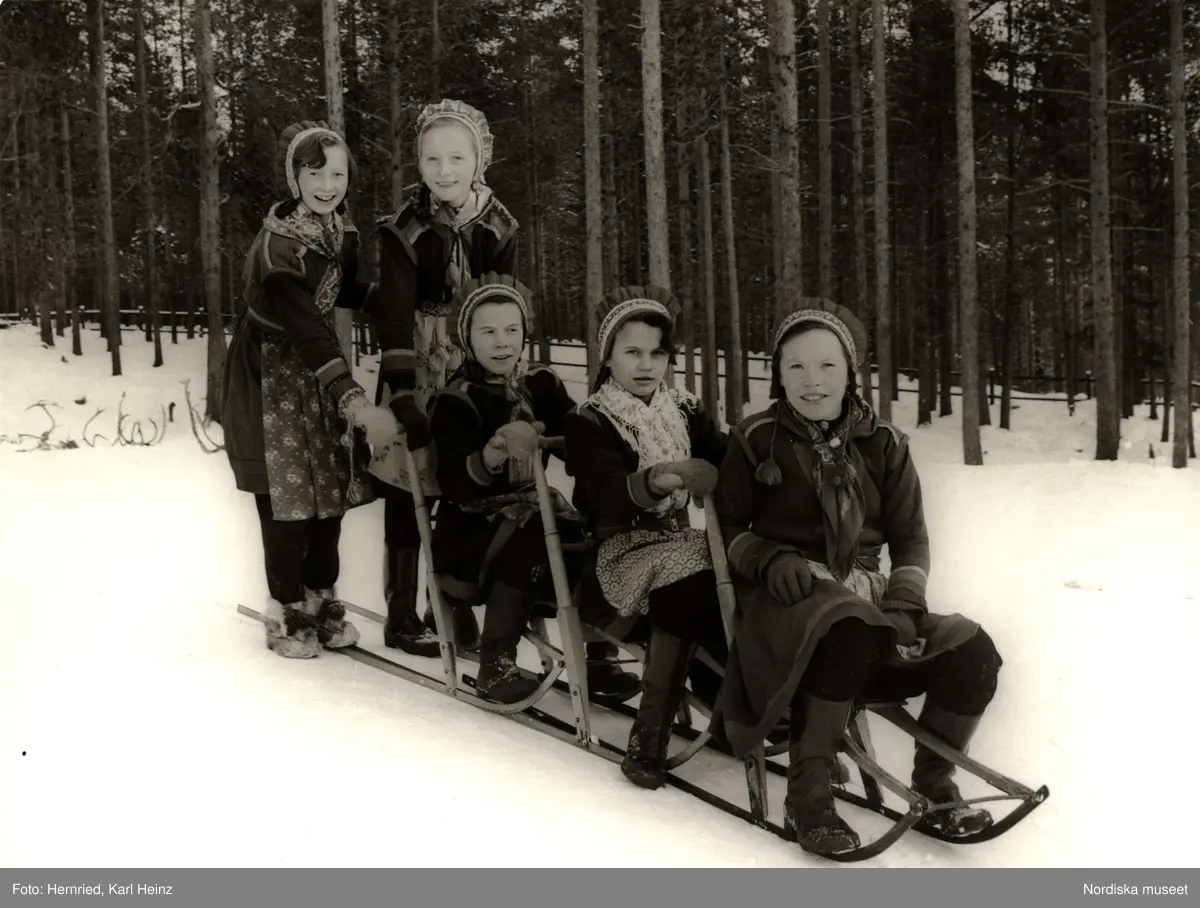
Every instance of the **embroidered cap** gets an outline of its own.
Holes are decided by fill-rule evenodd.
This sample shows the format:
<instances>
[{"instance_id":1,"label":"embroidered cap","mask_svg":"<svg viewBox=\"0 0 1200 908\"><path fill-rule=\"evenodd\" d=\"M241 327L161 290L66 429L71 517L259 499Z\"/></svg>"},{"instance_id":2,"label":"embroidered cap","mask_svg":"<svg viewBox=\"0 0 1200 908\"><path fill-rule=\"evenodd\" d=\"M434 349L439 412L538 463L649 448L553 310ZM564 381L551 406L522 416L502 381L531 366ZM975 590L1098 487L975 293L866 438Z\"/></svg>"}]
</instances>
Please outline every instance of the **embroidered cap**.
<instances>
[{"instance_id":1,"label":"embroidered cap","mask_svg":"<svg viewBox=\"0 0 1200 908\"><path fill-rule=\"evenodd\" d=\"M668 289L652 286L622 286L609 291L592 310L590 317L595 324L601 364L611 356L611 346L616 333L623 324L634 316L652 313L665 318L673 328L679 313L679 303Z\"/></svg>"},{"instance_id":2,"label":"embroidered cap","mask_svg":"<svg viewBox=\"0 0 1200 908\"><path fill-rule=\"evenodd\" d=\"M450 121L467 129L475 144L477 160L473 183L484 183L484 174L492 162L494 139L485 116L481 111L460 100L444 99L435 104L428 104L422 109L417 121L417 156L420 161L420 141L427 130L441 121Z\"/></svg>"},{"instance_id":3,"label":"embroidered cap","mask_svg":"<svg viewBox=\"0 0 1200 908\"><path fill-rule=\"evenodd\" d=\"M531 335L533 328L532 308L530 302L531 295L528 288L512 276L489 272L476 279L467 279L455 294L448 319L449 339L467 355L475 357L468 344L472 317L478 306L487 303L515 303L521 311L526 340Z\"/></svg>"},{"instance_id":4,"label":"embroidered cap","mask_svg":"<svg viewBox=\"0 0 1200 908\"><path fill-rule=\"evenodd\" d=\"M772 357L772 375L770 393L771 399L778 399L784 396L779 374L778 359L779 350L789 333L799 326L805 324L814 324L827 329L837 336L846 354L851 376L852 386L856 386L856 377L864 366L867 350L867 336L861 321L847 308L829 299L810 297L797 300L797 308L783 317L779 322L773 334Z\"/></svg>"},{"instance_id":5,"label":"embroidered cap","mask_svg":"<svg viewBox=\"0 0 1200 908\"><path fill-rule=\"evenodd\" d=\"M293 198L300 198L300 191L293 164L294 155L301 142L310 137L320 134L326 134L343 146L345 142L342 136L323 122L311 121L300 121L289 126L281 134L278 145L282 155L282 161L285 178Z\"/></svg>"}]
</instances>

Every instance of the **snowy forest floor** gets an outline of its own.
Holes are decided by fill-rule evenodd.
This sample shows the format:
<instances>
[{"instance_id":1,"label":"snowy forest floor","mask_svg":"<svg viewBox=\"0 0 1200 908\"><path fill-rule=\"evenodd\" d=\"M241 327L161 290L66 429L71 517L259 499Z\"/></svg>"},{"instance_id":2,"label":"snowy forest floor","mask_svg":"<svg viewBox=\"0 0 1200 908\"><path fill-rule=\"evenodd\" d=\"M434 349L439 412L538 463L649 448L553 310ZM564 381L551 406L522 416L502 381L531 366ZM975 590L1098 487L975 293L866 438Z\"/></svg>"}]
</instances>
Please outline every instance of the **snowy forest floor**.
<instances>
[{"instance_id":1,"label":"snowy forest floor","mask_svg":"<svg viewBox=\"0 0 1200 908\"><path fill-rule=\"evenodd\" d=\"M114 378L99 334L84 331L84 357L71 356L69 337L47 350L28 324L0 331L0 510L0 740L0 862L7 866L823 866L825 862L671 788L647 793L626 783L616 766L504 720L332 654L297 664L266 651L260 627L235 612L238 602L260 608L266 594L254 502L235 490L224 454L205 454L190 430L182 383L190 379L193 403L203 408L205 339L165 345L166 366L151 369L152 347L126 332L123 377ZM1009 834L990 843L958 849L912 834L869 864L881 866L1196 866L1192 827L1200 799L1184 767L1200 741L1200 661L1193 656L1200 633L1200 462L1177 472L1145 407L1123 423L1121 462L1094 462L1094 404L1083 400L1071 418L1063 403L1021 401L1010 432L984 427L985 468L963 467L959 414L915 429L916 394L904 393L893 418L913 439L933 545L932 608L971 615L989 630L1005 660L1000 687L971 755L1030 786L1049 785L1051 799ZM350 600L381 611L382 503L352 511L344 523L340 593ZM177 405L160 445L112 445L121 395L125 414L149 436L164 407ZM582 369L561 370L578 400L583 398ZM58 423L42 451L31 450L50 425L42 401ZM911 747L888 767L907 779ZM766 383L752 382L755 406L765 404ZM363 360L359 379L373 388L372 363ZM568 491L561 469L550 477Z\"/></svg>"}]
</instances>

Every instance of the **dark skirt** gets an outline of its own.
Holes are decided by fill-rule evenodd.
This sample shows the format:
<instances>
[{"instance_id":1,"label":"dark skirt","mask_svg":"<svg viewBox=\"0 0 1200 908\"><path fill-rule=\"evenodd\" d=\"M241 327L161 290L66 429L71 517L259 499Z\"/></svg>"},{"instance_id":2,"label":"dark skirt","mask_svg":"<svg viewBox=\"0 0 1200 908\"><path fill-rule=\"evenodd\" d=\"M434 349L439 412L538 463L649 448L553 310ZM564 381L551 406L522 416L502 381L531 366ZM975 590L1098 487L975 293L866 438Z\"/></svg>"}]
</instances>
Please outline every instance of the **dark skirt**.
<instances>
[{"instance_id":1,"label":"dark skirt","mask_svg":"<svg viewBox=\"0 0 1200 908\"><path fill-rule=\"evenodd\" d=\"M877 605L833 580L815 577L813 595L799 603L785 607L762 586L737 583L739 623L726 668L726 678L719 698L726 736L738 757L746 755L774 728L789 706L818 642L838 620L856 618L876 627L891 628L890 622ZM927 641L921 655L902 657L893 645L889 665L920 664L968 641L980 626L960 615L925 615L918 623L918 634Z\"/></svg>"}]
</instances>

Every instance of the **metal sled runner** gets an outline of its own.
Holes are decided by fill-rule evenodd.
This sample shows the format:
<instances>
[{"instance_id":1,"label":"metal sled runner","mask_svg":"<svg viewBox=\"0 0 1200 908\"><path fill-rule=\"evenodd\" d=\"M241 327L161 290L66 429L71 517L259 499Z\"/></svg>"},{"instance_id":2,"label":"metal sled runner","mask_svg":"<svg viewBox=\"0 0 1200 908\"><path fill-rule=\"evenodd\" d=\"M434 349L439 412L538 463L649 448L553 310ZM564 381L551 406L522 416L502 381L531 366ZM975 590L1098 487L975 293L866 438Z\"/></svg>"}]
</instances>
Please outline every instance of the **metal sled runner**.
<instances>
[{"instance_id":1,"label":"metal sled runner","mask_svg":"<svg viewBox=\"0 0 1200 908\"><path fill-rule=\"evenodd\" d=\"M826 857L835 862L859 862L881 854L910 830L953 844L974 844L994 839L1014 827L1050 795L1046 786L1034 790L998 773L949 746L922 728L901 701L857 703L843 738L843 750L858 768L862 794L834 785L835 797L892 821L886 832L854 850ZM614 643L640 662L645 657L641 646L584 626L573 599L542 458L534 457L534 474L554 589L553 617L561 644L552 644L546 618L535 619L524 637L535 649L541 664L539 687L522 701L508 704L487 700L474 690L474 679L458 672L463 656L456 643L454 614L444 598L432 561L432 521L411 452L405 451L427 575L427 592L439 637L441 673L427 673L360 645L334 650L361 663L498 714L619 764L626 753L614 740L627 741L628 724L617 725L615 720L631 720L637 713L633 706L588 695L585 634ZM786 767L770 758L787 752L788 745L764 742L742 759L748 809L677 772L703 752L710 763L717 760L733 771L736 759L712 737L721 720L688 692L671 733L687 743L667 758L667 783L726 812L793 842L795 835L770 819L768 777L786 777ZM873 713L998 791L998 795L934 805L887 771L877 760L867 719ZM968 804L1005 800L1018 802L1011 812L977 834L953 838L921 820L934 813ZM728 643L733 644L737 618L736 595L712 499L704 499L705 521ZM347 602L347 610L382 625L386 616ZM905 808L899 811L885 804L883 788L900 798ZM691 723L692 710L709 719L708 729L699 732ZM703 649L696 654L721 675L722 669ZM238 612L261 621L260 613L239 604ZM599 723L612 730L604 737L597 731ZM543 439L543 447L552 447L561 440ZM569 700L569 712L563 716L563 696Z\"/></svg>"}]
</instances>

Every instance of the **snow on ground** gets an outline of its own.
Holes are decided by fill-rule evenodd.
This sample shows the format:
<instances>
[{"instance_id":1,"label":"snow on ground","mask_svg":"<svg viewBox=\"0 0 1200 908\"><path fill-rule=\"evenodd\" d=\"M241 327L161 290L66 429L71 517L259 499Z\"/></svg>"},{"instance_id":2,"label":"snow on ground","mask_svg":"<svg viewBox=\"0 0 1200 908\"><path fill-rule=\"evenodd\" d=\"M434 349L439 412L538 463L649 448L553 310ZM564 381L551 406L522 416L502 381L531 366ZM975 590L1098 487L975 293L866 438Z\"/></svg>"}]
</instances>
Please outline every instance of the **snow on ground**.
<instances>
[{"instance_id":1,"label":"snow on ground","mask_svg":"<svg viewBox=\"0 0 1200 908\"><path fill-rule=\"evenodd\" d=\"M193 402L203 407L204 339L165 346L166 366L152 370L151 348L132 332L125 335L124 376L116 379L97 333L84 333L85 356L71 356L68 341L44 350L35 330L23 324L0 332L0 613L0 773L0 864L22 866L823 866L798 849L670 788L648 794L627 784L616 766L500 718L334 655L296 664L266 651L259 626L234 611L238 601L258 607L266 595L254 503L235 489L223 454L204 454L190 430L181 382L191 380ZM1200 464L1176 472L1144 408L1124 423L1121 462L1094 463L1094 407L1085 401L1070 418L1063 403L1021 402L1010 432L984 427L985 468L962 467L959 416L915 429L915 395L905 393L894 418L910 435L922 477L935 558L930 597L939 612L961 611L983 622L1005 657L1001 686L971 754L1028 785L1049 785L1051 799L1009 834L991 843L955 849L912 834L872 863L881 866L1196 866L1191 828L1200 799L1179 764L1200 744L1200 663L1193 654L1200 631ZM381 609L382 505L377 503L349 514L343 531L343 595ZM177 404L161 445L143 448L82 441L113 437L122 392L125 413L146 432L170 402ZM29 451L50 425L42 401L57 422L44 451ZM567 368L569 387L582 398L582 370ZM556 348L556 359L578 358L579 350ZM765 383L753 382L756 404L765 399Z\"/></svg>"}]
</instances>

